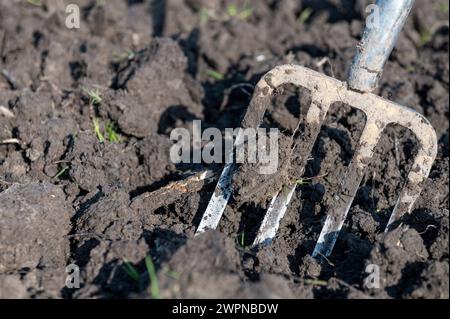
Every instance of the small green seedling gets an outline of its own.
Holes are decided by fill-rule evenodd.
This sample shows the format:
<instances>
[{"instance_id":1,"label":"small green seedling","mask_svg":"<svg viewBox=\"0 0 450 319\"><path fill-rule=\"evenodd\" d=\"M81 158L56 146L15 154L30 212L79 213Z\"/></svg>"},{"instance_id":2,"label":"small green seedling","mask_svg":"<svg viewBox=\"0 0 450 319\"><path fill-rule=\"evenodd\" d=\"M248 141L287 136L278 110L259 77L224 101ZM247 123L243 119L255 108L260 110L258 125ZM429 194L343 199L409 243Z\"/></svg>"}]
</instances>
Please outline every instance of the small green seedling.
<instances>
[{"instance_id":1,"label":"small green seedling","mask_svg":"<svg viewBox=\"0 0 450 319\"><path fill-rule=\"evenodd\" d=\"M205 8L202 8L199 13L200 20L203 24L210 20L217 21L228 21L234 18L241 19L239 20L244 20L252 16L253 12L253 8L246 6L241 9L235 4L231 4L226 7L226 12L218 14Z\"/></svg>"},{"instance_id":2,"label":"small green seedling","mask_svg":"<svg viewBox=\"0 0 450 319\"><path fill-rule=\"evenodd\" d=\"M328 175L328 173L324 173L326 174L315 176L316 177L311 177L299 179L295 180L294 183L299 186L310 185L312 180L324 177Z\"/></svg>"},{"instance_id":3,"label":"small green seedling","mask_svg":"<svg viewBox=\"0 0 450 319\"><path fill-rule=\"evenodd\" d=\"M321 178L327 175L329 173L325 173L325 174L313 177L305 178L294 180L291 181L291 184L297 186L301 186L310 185L312 180L317 178ZM285 198L287 198L289 194L290 190L290 187L286 186L284 186L282 190L282 193Z\"/></svg>"},{"instance_id":4,"label":"small green seedling","mask_svg":"<svg viewBox=\"0 0 450 319\"><path fill-rule=\"evenodd\" d=\"M105 137L106 134L106 138L109 142L114 143L119 143L121 142L121 138L118 132L117 131L117 127L114 123L110 122L109 122L105 125L105 135L102 132L101 132L99 120L96 118L93 119L93 124L94 132L99 142L102 143L105 141Z\"/></svg>"},{"instance_id":5,"label":"small green seedling","mask_svg":"<svg viewBox=\"0 0 450 319\"><path fill-rule=\"evenodd\" d=\"M243 249L245 246L245 232L242 232L239 236L238 234L238 240L239 244Z\"/></svg>"},{"instance_id":6,"label":"small green seedling","mask_svg":"<svg viewBox=\"0 0 450 319\"><path fill-rule=\"evenodd\" d=\"M253 12L253 9L249 7L250 8L246 8L242 10L239 14L239 18L243 20L244 20L252 16Z\"/></svg>"},{"instance_id":7,"label":"small green seedling","mask_svg":"<svg viewBox=\"0 0 450 319\"><path fill-rule=\"evenodd\" d=\"M151 256L146 256L145 261L145 263L149 277L150 281L150 293L152 298L155 299L160 299L160 293L158 280L156 272Z\"/></svg>"},{"instance_id":8,"label":"small green seedling","mask_svg":"<svg viewBox=\"0 0 450 319\"><path fill-rule=\"evenodd\" d=\"M120 143L121 141L121 139L117 131L116 125L114 123L108 122L106 126L106 135L109 142L116 143Z\"/></svg>"},{"instance_id":9,"label":"small green seedling","mask_svg":"<svg viewBox=\"0 0 450 319\"><path fill-rule=\"evenodd\" d=\"M123 266L126 273L135 281L139 281L140 276L139 273L135 267L125 258L123 258Z\"/></svg>"},{"instance_id":10,"label":"small green seedling","mask_svg":"<svg viewBox=\"0 0 450 319\"><path fill-rule=\"evenodd\" d=\"M150 256L145 256L145 263L149 277L150 281L150 294L153 299L160 299L160 294L159 285L156 272L154 265ZM123 258L123 266L126 273L135 281L139 281L140 275L136 268L125 258ZM175 275L178 279L178 274L174 272L171 273L175 279Z\"/></svg>"},{"instance_id":11,"label":"small green seedling","mask_svg":"<svg viewBox=\"0 0 450 319\"><path fill-rule=\"evenodd\" d=\"M420 42L421 46L424 46L430 42L432 38L432 33L430 29L426 27L422 27L420 31Z\"/></svg>"},{"instance_id":12,"label":"small green seedling","mask_svg":"<svg viewBox=\"0 0 450 319\"><path fill-rule=\"evenodd\" d=\"M306 180L308 179L299 179L295 181L295 185L296 184L300 186L308 185L311 183Z\"/></svg>"},{"instance_id":13,"label":"small green seedling","mask_svg":"<svg viewBox=\"0 0 450 319\"><path fill-rule=\"evenodd\" d=\"M219 81L224 79L224 75L219 72L214 70L208 69L206 72L207 75L215 80Z\"/></svg>"},{"instance_id":14,"label":"small green seedling","mask_svg":"<svg viewBox=\"0 0 450 319\"><path fill-rule=\"evenodd\" d=\"M69 168L68 166L64 166L53 178L54 179L56 179L62 176Z\"/></svg>"},{"instance_id":15,"label":"small green seedling","mask_svg":"<svg viewBox=\"0 0 450 319\"><path fill-rule=\"evenodd\" d=\"M301 24L304 24L308 22L313 13L313 10L310 8L305 8L300 14L298 18L298 22Z\"/></svg>"},{"instance_id":16,"label":"small green seedling","mask_svg":"<svg viewBox=\"0 0 450 319\"><path fill-rule=\"evenodd\" d=\"M230 4L227 8L227 12L228 18L231 18L236 17L240 19L244 20L248 18L253 14L253 10L251 7L247 7L241 10L238 9L237 5L233 4Z\"/></svg>"},{"instance_id":17,"label":"small green seedling","mask_svg":"<svg viewBox=\"0 0 450 319\"><path fill-rule=\"evenodd\" d=\"M95 134L99 142L102 143L106 140L105 139L103 135L100 130L100 127L98 119L93 119L93 126Z\"/></svg>"},{"instance_id":18,"label":"small green seedling","mask_svg":"<svg viewBox=\"0 0 450 319\"><path fill-rule=\"evenodd\" d=\"M127 58L130 60L134 59L135 55L136 56L135 52L131 49L128 49L126 53L127 53Z\"/></svg>"},{"instance_id":19,"label":"small green seedling","mask_svg":"<svg viewBox=\"0 0 450 319\"><path fill-rule=\"evenodd\" d=\"M202 8L200 11L199 16L200 14L200 21L203 23L205 23L209 21L211 17L209 11L206 9Z\"/></svg>"},{"instance_id":20,"label":"small green seedling","mask_svg":"<svg viewBox=\"0 0 450 319\"><path fill-rule=\"evenodd\" d=\"M83 91L88 95L90 99L90 103L95 106L100 105L102 101L102 98L100 92L96 89L89 89L83 88Z\"/></svg>"},{"instance_id":21,"label":"small green seedling","mask_svg":"<svg viewBox=\"0 0 450 319\"><path fill-rule=\"evenodd\" d=\"M42 4L41 5L41 0L27 0L28 3L36 6L41 6Z\"/></svg>"},{"instance_id":22,"label":"small green seedling","mask_svg":"<svg viewBox=\"0 0 450 319\"><path fill-rule=\"evenodd\" d=\"M306 279L305 282L305 284L316 286L327 286L327 282L322 280L312 279Z\"/></svg>"},{"instance_id":23,"label":"small green seedling","mask_svg":"<svg viewBox=\"0 0 450 319\"><path fill-rule=\"evenodd\" d=\"M227 8L227 14L231 17L233 17L237 15L238 14L238 10L236 5L234 4L230 4Z\"/></svg>"}]
</instances>

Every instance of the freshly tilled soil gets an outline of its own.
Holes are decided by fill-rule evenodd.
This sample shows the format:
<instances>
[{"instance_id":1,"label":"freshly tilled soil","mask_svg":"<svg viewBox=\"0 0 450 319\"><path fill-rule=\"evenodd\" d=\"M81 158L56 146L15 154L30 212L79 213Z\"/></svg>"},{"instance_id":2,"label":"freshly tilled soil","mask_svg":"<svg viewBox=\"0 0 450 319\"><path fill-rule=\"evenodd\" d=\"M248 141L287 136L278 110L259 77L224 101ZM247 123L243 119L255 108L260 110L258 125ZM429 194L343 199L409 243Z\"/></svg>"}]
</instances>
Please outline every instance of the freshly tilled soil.
<instances>
[{"instance_id":1,"label":"freshly tilled soil","mask_svg":"<svg viewBox=\"0 0 450 319\"><path fill-rule=\"evenodd\" d=\"M149 281L144 259L151 256L157 272L161 297L308 298L448 298L449 277L448 250L449 215L448 204L449 156L448 136L449 74L448 4L441 0L418 0L385 70L377 94L425 114L435 128L439 142L439 154L422 193L411 214L404 217L399 227L386 234L382 233L418 146L413 135L405 129L391 125L384 133L362 183L332 255L321 263L310 257L330 205L358 145L365 115L341 103L333 104L302 174L296 150L302 149L303 117L311 101L306 90L287 85L273 97L262 127L279 127L281 134L279 169L274 176L257 175L254 167L240 165L233 180L235 191L217 230L194 237L195 230L212 193L216 179L170 184L184 179L187 174L204 169L207 165L172 164L169 157L171 129L178 127L191 129L193 119L202 120L202 127L237 128L248 106L255 83L269 70L282 63L298 63L343 81L364 24L366 1L223 0L141 1L110 0L103 4L89 0L71 1L80 5L82 14L81 29L65 29L65 1L43 0L40 7L24 1L0 1L0 298L150 298ZM283 183L301 180L272 245L259 249L250 248L270 199ZM67 289L65 266L75 263L80 269L80 289ZM376 265L380 273L380 287L371 289L364 285L367 265ZM252 8L245 14L230 15L229 7L234 4L240 12ZM139 275L136 279L130 275L125 264L132 264ZM104 141L100 141L93 124L97 122ZM302 12L308 8L312 15L298 20ZM113 127L119 138L111 138L107 131ZM102 101L93 101L92 91L100 96Z\"/></svg>"}]
</instances>

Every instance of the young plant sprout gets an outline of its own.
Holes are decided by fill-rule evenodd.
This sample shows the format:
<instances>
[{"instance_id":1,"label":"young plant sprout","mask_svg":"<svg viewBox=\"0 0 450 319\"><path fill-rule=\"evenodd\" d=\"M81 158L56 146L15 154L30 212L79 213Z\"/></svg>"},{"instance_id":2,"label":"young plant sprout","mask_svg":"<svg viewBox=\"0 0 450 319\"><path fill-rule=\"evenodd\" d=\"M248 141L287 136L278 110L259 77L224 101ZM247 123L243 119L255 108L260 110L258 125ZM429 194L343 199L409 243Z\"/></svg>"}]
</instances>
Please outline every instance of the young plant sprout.
<instances>
[{"instance_id":1,"label":"young plant sprout","mask_svg":"<svg viewBox=\"0 0 450 319\"><path fill-rule=\"evenodd\" d=\"M206 74L210 77L215 80L220 81L224 79L224 75L217 71L210 69L209 68L206 72Z\"/></svg>"},{"instance_id":2,"label":"young plant sprout","mask_svg":"<svg viewBox=\"0 0 450 319\"><path fill-rule=\"evenodd\" d=\"M114 143L120 143L121 141L121 139L117 131L116 125L114 123L108 122L106 125L106 133L108 141Z\"/></svg>"},{"instance_id":3,"label":"young plant sprout","mask_svg":"<svg viewBox=\"0 0 450 319\"><path fill-rule=\"evenodd\" d=\"M245 233L243 230L242 233L238 234L237 238L239 246L240 245L243 249L245 246Z\"/></svg>"},{"instance_id":4,"label":"young plant sprout","mask_svg":"<svg viewBox=\"0 0 450 319\"><path fill-rule=\"evenodd\" d=\"M28 3L36 6L41 6L42 4L41 5L41 0L27 0Z\"/></svg>"},{"instance_id":5,"label":"young plant sprout","mask_svg":"<svg viewBox=\"0 0 450 319\"><path fill-rule=\"evenodd\" d=\"M301 24L303 24L307 23L311 16L312 16L313 12L314 11L310 8L305 8L300 14L298 18L298 22Z\"/></svg>"},{"instance_id":6,"label":"young plant sprout","mask_svg":"<svg viewBox=\"0 0 450 319\"><path fill-rule=\"evenodd\" d=\"M156 271L152 260L150 256L145 256L145 264L148 274L150 282L150 287L149 291L151 295L152 299L161 299L159 284ZM123 267L125 271L134 281L138 282L140 278L140 275L137 269L125 258L123 258ZM167 271L165 274L175 279L179 277L178 273L171 271Z\"/></svg>"},{"instance_id":7,"label":"young plant sprout","mask_svg":"<svg viewBox=\"0 0 450 319\"><path fill-rule=\"evenodd\" d=\"M422 27L420 31L420 45L423 46L424 46L430 42L432 38L432 34L433 35L430 29L426 27Z\"/></svg>"},{"instance_id":8,"label":"young plant sprout","mask_svg":"<svg viewBox=\"0 0 450 319\"><path fill-rule=\"evenodd\" d=\"M104 141L105 140L103 135L100 130L100 127L98 119L94 118L96 119L93 119L93 124L94 132L97 138L100 143L103 143Z\"/></svg>"},{"instance_id":9,"label":"young plant sprout","mask_svg":"<svg viewBox=\"0 0 450 319\"><path fill-rule=\"evenodd\" d=\"M158 280L156 272L151 256L146 256L145 261L145 263L149 277L150 281L150 293L153 299L159 299L161 298L160 293Z\"/></svg>"},{"instance_id":10,"label":"young plant sprout","mask_svg":"<svg viewBox=\"0 0 450 319\"><path fill-rule=\"evenodd\" d=\"M241 20L245 20L252 16L253 12L253 8L249 6L244 6L243 8L239 8L236 4L231 4L227 6L227 7L225 12L221 13L217 13L211 10L206 9L202 8L199 13L201 23L205 23L210 20L215 21L228 21L234 18L240 19Z\"/></svg>"},{"instance_id":11,"label":"young plant sprout","mask_svg":"<svg viewBox=\"0 0 450 319\"><path fill-rule=\"evenodd\" d=\"M236 6L238 5L232 4L227 7L227 13L229 17L236 17L240 19L244 20L251 16L253 12L253 9L249 7L247 7L241 10Z\"/></svg>"},{"instance_id":12,"label":"young plant sprout","mask_svg":"<svg viewBox=\"0 0 450 319\"><path fill-rule=\"evenodd\" d=\"M102 143L106 140L107 140L112 143L119 143L122 141L120 136L118 132L117 133L117 128L115 124L111 122L108 122L105 126L105 134L102 133L100 126L99 120L95 117L93 120L93 126L94 132L99 142ZM105 137L106 134L106 139Z\"/></svg>"},{"instance_id":13,"label":"young plant sprout","mask_svg":"<svg viewBox=\"0 0 450 319\"><path fill-rule=\"evenodd\" d=\"M59 170L61 171L57 171L59 172L52 178L56 179L62 176L69 168L68 166L64 166L64 167Z\"/></svg>"},{"instance_id":14,"label":"young plant sprout","mask_svg":"<svg viewBox=\"0 0 450 319\"><path fill-rule=\"evenodd\" d=\"M306 284L314 286L327 286L328 283L327 282L323 280L311 279L306 279L305 281L305 285Z\"/></svg>"},{"instance_id":15,"label":"young plant sprout","mask_svg":"<svg viewBox=\"0 0 450 319\"><path fill-rule=\"evenodd\" d=\"M102 100L101 94L100 93L98 89L89 89L83 88L83 90L88 96L92 105L97 106L101 104Z\"/></svg>"},{"instance_id":16,"label":"young plant sprout","mask_svg":"<svg viewBox=\"0 0 450 319\"><path fill-rule=\"evenodd\" d=\"M140 276L139 273L135 267L125 258L123 258L123 266L126 273L135 281L139 281Z\"/></svg>"}]
</instances>

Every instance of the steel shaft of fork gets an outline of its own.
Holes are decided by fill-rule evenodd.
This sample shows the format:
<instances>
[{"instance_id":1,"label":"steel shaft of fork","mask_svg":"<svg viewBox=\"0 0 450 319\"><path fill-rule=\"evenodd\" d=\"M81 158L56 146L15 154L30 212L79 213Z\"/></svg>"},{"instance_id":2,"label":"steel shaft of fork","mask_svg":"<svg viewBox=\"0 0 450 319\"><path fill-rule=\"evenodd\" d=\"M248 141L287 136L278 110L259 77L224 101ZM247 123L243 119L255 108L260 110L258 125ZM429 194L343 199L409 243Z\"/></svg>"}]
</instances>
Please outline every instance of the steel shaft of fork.
<instances>
[{"instance_id":1,"label":"steel shaft of fork","mask_svg":"<svg viewBox=\"0 0 450 319\"><path fill-rule=\"evenodd\" d=\"M377 86L385 65L391 53L394 48L400 33L413 6L415 0L378 0L373 8L374 12L372 14L373 20L368 21L366 27L349 71L348 84L350 88L362 92L372 92Z\"/></svg>"}]
</instances>

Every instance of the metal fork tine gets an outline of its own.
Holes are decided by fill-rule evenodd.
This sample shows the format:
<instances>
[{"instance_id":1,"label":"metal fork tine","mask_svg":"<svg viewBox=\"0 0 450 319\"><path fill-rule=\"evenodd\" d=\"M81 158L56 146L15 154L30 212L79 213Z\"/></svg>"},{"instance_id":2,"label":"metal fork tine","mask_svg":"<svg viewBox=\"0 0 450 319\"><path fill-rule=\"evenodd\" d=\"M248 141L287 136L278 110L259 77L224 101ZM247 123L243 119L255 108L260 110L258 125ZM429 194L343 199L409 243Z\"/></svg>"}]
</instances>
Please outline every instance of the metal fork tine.
<instances>
[{"instance_id":1,"label":"metal fork tine","mask_svg":"<svg viewBox=\"0 0 450 319\"><path fill-rule=\"evenodd\" d=\"M370 122L364 130L360 142L362 146L355 158L349 166L348 173L340 188L344 194L336 195L336 206L331 209L331 214L328 215L312 255L314 257L329 256L331 253L360 184L364 174L364 170L373 154L373 149L378 142L382 128L377 131L370 132ZM385 232L391 230L395 222L404 214L410 212L416 199L420 194L423 184L427 177L431 168L436 152L436 144L432 137L436 135L430 126L424 122L409 127L416 133L418 138L422 139L421 144L408 177L386 227ZM430 137L429 139L423 139L423 135ZM426 134L417 134L418 133L428 133Z\"/></svg>"},{"instance_id":2,"label":"metal fork tine","mask_svg":"<svg viewBox=\"0 0 450 319\"><path fill-rule=\"evenodd\" d=\"M273 198L266 213L263 221L258 231L257 237L255 239L252 246L263 245L261 246L269 245L272 241L275 236L280 224L281 219L283 218L288 206L291 199L294 193L296 188L296 184L292 185L286 186L279 192Z\"/></svg>"},{"instance_id":3,"label":"metal fork tine","mask_svg":"<svg viewBox=\"0 0 450 319\"><path fill-rule=\"evenodd\" d=\"M421 141L422 148L419 149L404 186L394 208L384 232L390 231L405 213L411 212L414 203L420 194L424 183L430 172L434 158L437 152L437 147L436 140L432 138ZM424 129L430 129L429 125L422 128L413 128L417 131L424 133ZM430 131L424 136L435 136L435 131ZM417 136L417 132L416 135L420 140L422 136Z\"/></svg>"},{"instance_id":4,"label":"metal fork tine","mask_svg":"<svg viewBox=\"0 0 450 319\"><path fill-rule=\"evenodd\" d=\"M198 227L195 235L198 235L204 232L208 229L216 229L222 216L231 195L232 191L231 185L231 181L233 174L234 164L230 163L225 165L222 171L217 184L212 195L205 212L200 223Z\"/></svg>"},{"instance_id":5,"label":"metal fork tine","mask_svg":"<svg viewBox=\"0 0 450 319\"><path fill-rule=\"evenodd\" d=\"M362 133L360 140L360 147L349 166L346 175L339 188L339 193L334 195L334 202L329 214L327 215L326 220L319 237L312 255L313 257L324 256L329 256L332 251L339 234L364 175L364 171L373 155L373 151L377 144L383 128L379 128L376 123L368 121Z\"/></svg>"},{"instance_id":6,"label":"metal fork tine","mask_svg":"<svg viewBox=\"0 0 450 319\"><path fill-rule=\"evenodd\" d=\"M199 235L209 229L216 229L224 212L224 211L232 193L231 181L233 176L235 166L233 162L233 151L226 155L226 164L223 169L205 212L196 231L195 235ZM244 142L244 137L241 130L239 132L233 147L237 146Z\"/></svg>"}]
</instances>

